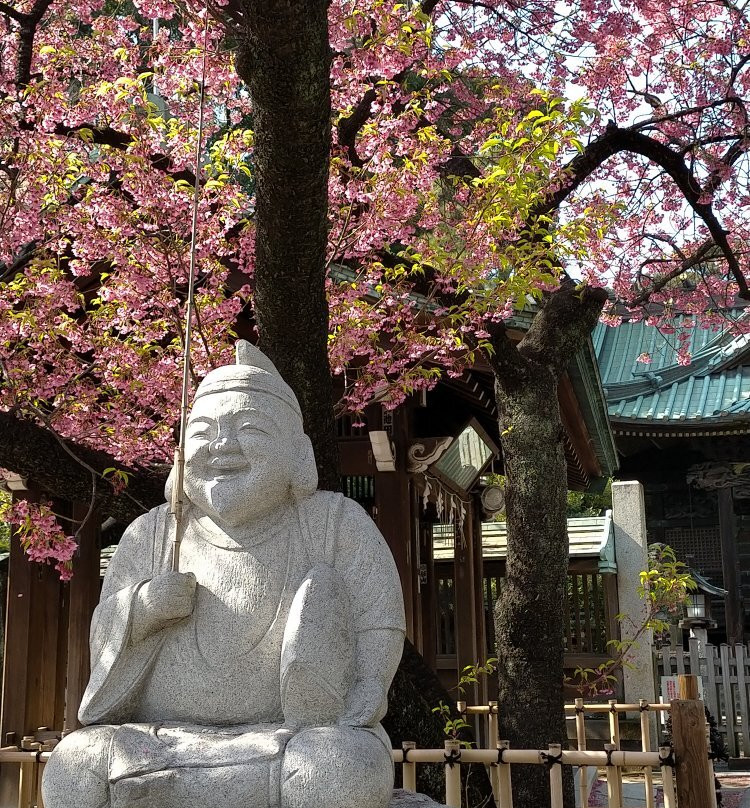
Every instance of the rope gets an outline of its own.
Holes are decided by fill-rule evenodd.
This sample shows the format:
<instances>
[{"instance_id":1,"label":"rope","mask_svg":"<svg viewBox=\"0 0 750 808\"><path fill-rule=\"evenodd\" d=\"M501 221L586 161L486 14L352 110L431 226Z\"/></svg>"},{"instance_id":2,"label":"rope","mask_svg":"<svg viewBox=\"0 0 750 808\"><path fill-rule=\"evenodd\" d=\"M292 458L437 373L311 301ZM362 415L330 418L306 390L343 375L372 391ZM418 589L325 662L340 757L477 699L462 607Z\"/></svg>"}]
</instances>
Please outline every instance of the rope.
<instances>
[{"instance_id":1,"label":"rope","mask_svg":"<svg viewBox=\"0 0 750 808\"><path fill-rule=\"evenodd\" d=\"M668 766L674 769L675 765L674 751L670 749L670 751L667 755L663 757L660 753L659 755L660 766Z\"/></svg>"},{"instance_id":2,"label":"rope","mask_svg":"<svg viewBox=\"0 0 750 808\"><path fill-rule=\"evenodd\" d=\"M186 319L183 352L183 373L181 397L179 442L175 452L174 466L175 470L170 511L175 519L175 530L172 552L172 571L179 571L179 556L183 527L183 504L184 458L190 373L190 359L196 266L197 220L200 191L200 175L204 119L205 91L207 64L209 11L206 5L203 36L203 47L199 101L197 136L195 154L195 183L192 206L190 256L186 310Z\"/></svg>"},{"instance_id":3,"label":"rope","mask_svg":"<svg viewBox=\"0 0 750 808\"><path fill-rule=\"evenodd\" d=\"M461 758L461 754L460 750L451 750L450 753L445 753L444 756L445 763L452 768L456 763L460 763Z\"/></svg>"},{"instance_id":4,"label":"rope","mask_svg":"<svg viewBox=\"0 0 750 808\"><path fill-rule=\"evenodd\" d=\"M555 765L562 765L562 751L557 755L552 755L548 753L542 752L540 753L543 763L547 768L551 770Z\"/></svg>"},{"instance_id":5,"label":"rope","mask_svg":"<svg viewBox=\"0 0 750 808\"><path fill-rule=\"evenodd\" d=\"M605 749L606 757L607 757L607 761L606 766L610 767L614 765L612 761L612 754L617 750L613 748L609 749Z\"/></svg>"},{"instance_id":6,"label":"rope","mask_svg":"<svg viewBox=\"0 0 750 808\"><path fill-rule=\"evenodd\" d=\"M505 751L507 751L505 747L499 747L497 750L497 765L503 764L507 765L504 759L504 755Z\"/></svg>"}]
</instances>

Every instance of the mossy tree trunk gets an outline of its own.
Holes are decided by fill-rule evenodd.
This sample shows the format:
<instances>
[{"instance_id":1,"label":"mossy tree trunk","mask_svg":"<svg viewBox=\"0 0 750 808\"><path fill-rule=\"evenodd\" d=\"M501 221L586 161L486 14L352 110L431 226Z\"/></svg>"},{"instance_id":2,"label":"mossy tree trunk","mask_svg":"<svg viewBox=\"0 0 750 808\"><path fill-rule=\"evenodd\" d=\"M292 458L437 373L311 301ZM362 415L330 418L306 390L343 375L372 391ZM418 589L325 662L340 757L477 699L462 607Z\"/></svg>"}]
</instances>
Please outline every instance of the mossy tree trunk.
<instances>
[{"instance_id":1,"label":"mossy tree trunk","mask_svg":"<svg viewBox=\"0 0 750 808\"><path fill-rule=\"evenodd\" d=\"M243 0L243 34L238 39L237 72L248 87L252 101L255 138L254 163L256 181L254 303L261 348L268 354L300 400L306 430L314 446L321 488L339 489L338 454L333 411L331 374L328 359L328 309L325 286L328 227L328 182L331 135L330 68L332 59L328 33L328 0Z\"/></svg>"},{"instance_id":2,"label":"mossy tree trunk","mask_svg":"<svg viewBox=\"0 0 750 808\"><path fill-rule=\"evenodd\" d=\"M339 488L339 468L330 370L327 353L328 310L325 292L328 190L331 120L329 71L331 62L326 0L243 0L243 25L245 29L238 48L237 70L252 96L255 138L254 155L256 178L256 261L254 279L254 307L260 335L260 347L270 356L299 399L306 429L315 450L321 488ZM413 646L406 642L402 664L391 691L391 711L385 722L397 742L407 738L426 748L443 744L442 724L431 711L441 699L450 700ZM469 787L472 805L486 804L492 797L485 771L475 771ZM426 777L424 771L420 786L442 800L442 777Z\"/></svg>"},{"instance_id":3,"label":"mossy tree trunk","mask_svg":"<svg viewBox=\"0 0 750 808\"><path fill-rule=\"evenodd\" d=\"M568 545L566 522L566 462L564 452L564 432L558 404L558 382L576 351L584 345L595 324L607 294L602 290L577 290L571 281L549 297L525 336L516 347L501 327L494 329L492 337L494 352L490 359L495 375L495 387L506 479L506 506L508 537L506 577L495 615L499 679L500 726L502 737L509 740L512 747L546 749L551 742L566 745L563 686L564 601L567 587ZM514 776L514 805L518 808L538 808L549 803L548 770L539 766L524 766ZM567 777L566 805L573 805L572 779Z\"/></svg>"}]
</instances>

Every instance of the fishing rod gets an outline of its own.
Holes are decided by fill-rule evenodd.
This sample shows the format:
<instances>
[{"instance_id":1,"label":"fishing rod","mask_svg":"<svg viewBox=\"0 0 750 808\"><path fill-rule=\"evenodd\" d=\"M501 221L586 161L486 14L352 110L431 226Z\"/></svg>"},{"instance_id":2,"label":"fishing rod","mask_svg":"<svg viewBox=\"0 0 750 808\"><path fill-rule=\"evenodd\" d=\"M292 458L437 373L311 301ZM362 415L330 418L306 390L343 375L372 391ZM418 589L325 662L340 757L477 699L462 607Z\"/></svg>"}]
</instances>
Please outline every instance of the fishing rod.
<instances>
[{"instance_id":1,"label":"fishing rod","mask_svg":"<svg viewBox=\"0 0 750 808\"><path fill-rule=\"evenodd\" d=\"M183 487L184 481L185 451L188 405L193 310L196 267L197 225L200 190L200 178L204 117L204 110L208 41L208 24L209 14L206 6L205 11L201 76L199 95L198 123L195 153L195 180L192 206L190 255L183 352L183 372L181 396L179 441L174 453L174 472L171 496L170 510L175 522L175 527L172 544L172 571L179 571L180 547L184 531L184 496Z\"/></svg>"}]
</instances>

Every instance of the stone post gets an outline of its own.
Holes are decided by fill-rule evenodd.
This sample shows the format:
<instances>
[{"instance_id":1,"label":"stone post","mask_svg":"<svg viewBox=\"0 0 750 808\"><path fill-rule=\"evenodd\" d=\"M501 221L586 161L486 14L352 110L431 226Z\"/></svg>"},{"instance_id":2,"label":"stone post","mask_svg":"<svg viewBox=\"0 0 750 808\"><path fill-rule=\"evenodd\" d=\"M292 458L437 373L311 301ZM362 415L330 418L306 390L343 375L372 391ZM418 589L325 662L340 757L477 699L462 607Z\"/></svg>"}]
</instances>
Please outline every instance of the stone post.
<instances>
[{"instance_id":1,"label":"stone post","mask_svg":"<svg viewBox=\"0 0 750 808\"><path fill-rule=\"evenodd\" d=\"M637 480L612 483L612 506L617 574L618 612L626 617L620 624L621 639L626 640L632 636L638 626L642 624L647 611L646 603L638 596L639 573L647 568L647 540L643 488ZM638 644L628 655L632 666L623 670L624 701L628 703L638 703L639 699L645 699L653 703L656 699L654 680L653 653L653 639L650 632L640 638Z\"/></svg>"}]
</instances>

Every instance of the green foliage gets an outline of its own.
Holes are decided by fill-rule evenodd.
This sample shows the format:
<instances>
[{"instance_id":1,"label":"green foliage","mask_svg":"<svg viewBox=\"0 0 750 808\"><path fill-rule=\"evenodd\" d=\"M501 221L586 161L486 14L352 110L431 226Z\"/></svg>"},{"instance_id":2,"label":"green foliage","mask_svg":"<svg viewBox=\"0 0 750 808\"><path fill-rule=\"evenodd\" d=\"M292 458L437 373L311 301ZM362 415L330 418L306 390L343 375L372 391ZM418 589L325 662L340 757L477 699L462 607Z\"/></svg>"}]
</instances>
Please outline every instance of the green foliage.
<instances>
[{"instance_id":1,"label":"green foliage","mask_svg":"<svg viewBox=\"0 0 750 808\"><path fill-rule=\"evenodd\" d=\"M447 737L458 742L463 746L468 748L472 746L471 742L461 738L460 735L463 730L470 729L470 724L461 716L454 718L450 707L441 700L438 706L433 708L432 712L438 715L444 723L444 732ZM486 659L484 664L477 663L473 665L465 666L462 671L458 683L454 689L462 698L466 693L466 685L480 683L480 677L490 675L496 671L498 659L494 657Z\"/></svg>"},{"instance_id":2,"label":"green foliage","mask_svg":"<svg viewBox=\"0 0 750 808\"><path fill-rule=\"evenodd\" d=\"M469 748L472 746L472 742L459 738L460 732L471 727L462 716L455 718L452 717L451 708L441 700L438 706L432 709L432 712L438 715L444 721L444 732L446 736L452 740L456 740L463 746Z\"/></svg>"},{"instance_id":3,"label":"green foliage","mask_svg":"<svg viewBox=\"0 0 750 808\"><path fill-rule=\"evenodd\" d=\"M571 518L578 517L593 517L602 516L604 512L612 507L611 479L609 479L603 491L596 493L590 493L574 491L567 491L567 517ZM506 479L504 475L498 474L488 474L486 483L505 489L506 485ZM505 521L506 517L505 512L501 511L494 516L494 521Z\"/></svg>"},{"instance_id":4,"label":"green foliage","mask_svg":"<svg viewBox=\"0 0 750 808\"><path fill-rule=\"evenodd\" d=\"M611 509L612 505L612 496L611 489L612 479L607 482L605 489L599 493L591 493L572 491L568 491L567 498L567 517L591 517L602 516L606 510Z\"/></svg>"},{"instance_id":5,"label":"green foliage","mask_svg":"<svg viewBox=\"0 0 750 808\"><path fill-rule=\"evenodd\" d=\"M613 653L613 657L595 668L576 668L573 679L577 682L579 692L592 696L608 694L617 680L617 673L623 669L634 667L628 656L639 647L640 640L650 632L661 632L669 628L670 623L680 615L689 598L689 593L697 587L685 564L677 560L674 550L665 544L654 544L649 546L648 569L640 573L638 593L646 605L646 612L640 624L635 623L630 616L622 614L616 616L621 625L627 625L629 637L624 640L609 640L608 647Z\"/></svg>"},{"instance_id":6,"label":"green foliage","mask_svg":"<svg viewBox=\"0 0 750 808\"><path fill-rule=\"evenodd\" d=\"M10 548L10 525L4 519L5 514L10 506L11 502L11 496L9 492L0 489L0 553L8 552Z\"/></svg>"}]
</instances>

